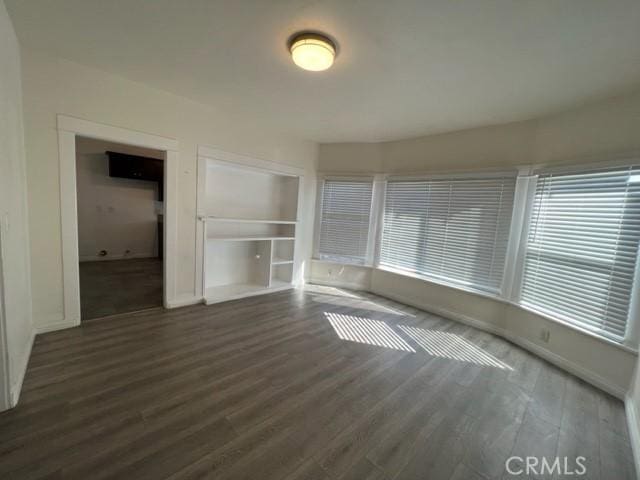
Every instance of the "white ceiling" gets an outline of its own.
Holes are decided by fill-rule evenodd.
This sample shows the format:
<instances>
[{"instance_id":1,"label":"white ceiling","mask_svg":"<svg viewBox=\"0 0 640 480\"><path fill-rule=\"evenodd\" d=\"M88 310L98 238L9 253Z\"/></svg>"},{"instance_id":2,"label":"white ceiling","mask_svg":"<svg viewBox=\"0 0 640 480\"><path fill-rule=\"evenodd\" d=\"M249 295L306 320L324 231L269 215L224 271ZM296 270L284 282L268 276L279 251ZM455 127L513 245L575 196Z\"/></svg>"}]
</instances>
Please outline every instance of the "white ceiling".
<instances>
[{"instance_id":1,"label":"white ceiling","mask_svg":"<svg viewBox=\"0 0 640 480\"><path fill-rule=\"evenodd\" d=\"M262 119L279 130L319 142L380 141L538 117L628 90L640 84L640 1L632 0L246 0L5 0L22 44L148 84L220 108L231 108ZM285 47L288 36L303 28L324 31L336 39L340 50L333 69L320 73L306 72L294 66Z\"/></svg>"}]
</instances>

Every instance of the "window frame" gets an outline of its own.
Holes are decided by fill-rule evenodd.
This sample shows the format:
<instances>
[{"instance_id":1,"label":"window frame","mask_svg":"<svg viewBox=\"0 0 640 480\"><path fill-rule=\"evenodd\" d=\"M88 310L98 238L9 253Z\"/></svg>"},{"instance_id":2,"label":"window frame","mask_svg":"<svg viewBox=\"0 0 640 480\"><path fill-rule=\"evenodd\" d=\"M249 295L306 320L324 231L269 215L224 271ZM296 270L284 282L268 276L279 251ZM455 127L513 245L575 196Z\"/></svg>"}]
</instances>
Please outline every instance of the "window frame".
<instances>
[{"instance_id":1,"label":"window frame","mask_svg":"<svg viewBox=\"0 0 640 480\"><path fill-rule=\"evenodd\" d=\"M531 167L529 179L529 190L526 205L526 213L522 227L520 240L515 258L517 265L514 287L510 295L506 298L509 303L546 319L623 349L634 353L638 353L638 346L640 342L640 247L637 254L635 270L630 295L629 308L624 339L619 341L610 336L582 326L577 323L566 320L560 316L556 316L542 309L536 309L522 303L522 288L524 284L524 268L527 250L527 241L531 225L531 217L538 177L544 174L578 174L600 169L614 169L640 165L640 158L627 158L612 161L581 163L557 166L537 165Z\"/></svg>"},{"instance_id":2,"label":"window frame","mask_svg":"<svg viewBox=\"0 0 640 480\"><path fill-rule=\"evenodd\" d=\"M317 182L316 200L313 247L313 260L352 266L368 267L373 266L375 230L378 226L375 217L376 212L373 208L376 194L376 184L374 175L318 175ZM366 252L364 262L353 261L349 261L347 256L340 258L323 258L320 249L320 242L325 181L361 182L366 183L371 182L372 186L372 198L370 208Z\"/></svg>"},{"instance_id":3,"label":"window frame","mask_svg":"<svg viewBox=\"0 0 640 480\"><path fill-rule=\"evenodd\" d=\"M477 294L492 299L503 301L508 301L508 297L504 296L505 279L507 271L512 271L516 253L512 244L514 219L520 229L520 219L516 218L518 191L518 180L520 176L521 168L505 170L491 170L456 172L449 173L441 172L432 174L424 173L416 174L384 175L384 188L381 193L382 199L379 205L378 215L379 219L379 230L376 240L376 254L374 262L374 267L381 270L453 288L469 293ZM472 285L465 285L461 282L449 281L443 278L403 270L381 265L380 260L384 212L385 212L386 188L389 181L417 181L440 180L470 180L497 177L513 177L516 181L512 213L510 223L509 235L502 276L501 284L497 292L492 292L486 289L477 288Z\"/></svg>"}]
</instances>

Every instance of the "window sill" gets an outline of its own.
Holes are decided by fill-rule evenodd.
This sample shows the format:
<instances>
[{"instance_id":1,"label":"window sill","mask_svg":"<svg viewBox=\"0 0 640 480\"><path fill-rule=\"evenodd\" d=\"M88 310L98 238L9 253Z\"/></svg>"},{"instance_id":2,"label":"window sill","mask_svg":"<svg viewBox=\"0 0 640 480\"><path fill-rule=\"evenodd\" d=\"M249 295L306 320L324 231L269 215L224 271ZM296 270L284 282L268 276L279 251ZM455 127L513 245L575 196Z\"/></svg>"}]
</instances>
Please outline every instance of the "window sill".
<instances>
[{"instance_id":1,"label":"window sill","mask_svg":"<svg viewBox=\"0 0 640 480\"><path fill-rule=\"evenodd\" d=\"M376 267L372 267L378 270L420 280L424 282L446 287L461 291L467 293L494 300L504 303L510 303L503 297L498 294L493 294L489 292L470 287L466 287L462 285L438 280L431 277L424 276L404 271L382 266L378 266Z\"/></svg>"},{"instance_id":2,"label":"window sill","mask_svg":"<svg viewBox=\"0 0 640 480\"><path fill-rule=\"evenodd\" d=\"M352 263L338 260L334 260L325 258L319 258L313 257L311 261L324 264L330 264L344 266L371 269L376 268L371 265L354 263Z\"/></svg>"},{"instance_id":3,"label":"window sill","mask_svg":"<svg viewBox=\"0 0 640 480\"><path fill-rule=\"evenodd\" d=\"M353 264L323 259L318 259L314 258L313 261L317 262L378 270L380 271L415 279L423 282L445 287L499 302L504 304L513 306L538 316L546 320L560 325L571 330L607 344L634 355L638 355L638 347L620 343L591 331L541 312L513 301L506 299L502 296L446 282L438 281L432 278L406 272L387 267Z\"/></svg>"},{"instance_id":4,"label":"window sill","mask_svg":"<svg viewBox=\"0 0 640 480\"><path fill-rule=\"evenodd\" d=\"M519 303L513 302L508 302L513 306L517 307L527 312L543 318L548 321L555 323L594 339L618 348L626 352L636 355L638 355L638 348L624 343L621 343L607 337L599 335L595 332L550 315Z\"/></svg>"}]
</instances>

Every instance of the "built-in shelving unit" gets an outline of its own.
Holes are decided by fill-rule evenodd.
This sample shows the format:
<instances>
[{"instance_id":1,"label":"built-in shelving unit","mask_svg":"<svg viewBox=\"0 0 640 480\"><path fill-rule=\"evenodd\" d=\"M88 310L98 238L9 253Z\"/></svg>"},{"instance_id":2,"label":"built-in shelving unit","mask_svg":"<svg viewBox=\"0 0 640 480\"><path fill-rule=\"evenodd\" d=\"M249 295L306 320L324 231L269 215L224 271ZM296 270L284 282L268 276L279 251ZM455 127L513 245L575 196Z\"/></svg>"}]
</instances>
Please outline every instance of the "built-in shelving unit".
<instances>
[{"instance_id":1,"label":"built-in shelving unit","mask_svg":"<svg viewBox=\"0 0 640 480\"><path fill-rule=\"evenodd\" d=\"M293 240L296 238L292 236L289 237L285 236L265 236L261 235L249 236L251 235L243 236L238 236L230 235L232 236L217 235L207 237L209 240L228 241L250 241L273 240Z\"/></svg>"},{"instance_id":2,"label":"built-in shelving unit","mask_svg":"<svg viewBox=\"0 0 640 480\"><path fill-rule=\"evenodd\" d=\"M209 304L282 290L293 286L300 176L272 169L254 168L208 158L200 158L199 175L204 174L199 200L200 221L204 223L203 236L203 289L205 303Z\"/></svg>"},{"instance_id":3,"label":"built-in shelving unit","mask_svg":"<svg viewBox=\"0 0 640 480\"><path fill-rule=\"evenodd\" d=\"M271 220L249 219L228 218L224 218L212 216L207 216L208 220L219 222L242 223L255 223L276 224L280 224L289 225L296 224L296 221Z\"/></svg>"}]
</instances>

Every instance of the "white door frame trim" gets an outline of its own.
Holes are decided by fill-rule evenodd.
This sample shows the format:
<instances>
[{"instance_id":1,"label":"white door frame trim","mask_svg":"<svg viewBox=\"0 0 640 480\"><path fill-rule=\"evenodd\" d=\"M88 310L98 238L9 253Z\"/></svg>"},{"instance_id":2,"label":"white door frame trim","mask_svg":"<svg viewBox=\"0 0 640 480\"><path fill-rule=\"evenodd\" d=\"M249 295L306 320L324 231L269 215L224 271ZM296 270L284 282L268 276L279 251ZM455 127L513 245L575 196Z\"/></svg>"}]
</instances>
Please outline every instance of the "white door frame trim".
<instances>
[{"instance_id":1,"label":"white door frame trim","mask_svg":"<svg viewBox=\"0 0 640 480\"><path fill-rule=\"evenodd\" d=\"M2 226L0 226L0 412L7 410L12 407L10 395L11 391L11 383L9 362L8 345L6 333L6 328L4 304L4 286L2 244Z\"/></svg>"},{"instance_id":2,"label":"white door frame trim","mask_svg":"<svg viewBox=\"0 0 640 480\"><path fill-rule=\"evenodd\" d=\"M79 325L81 320L80 307L78 232L76 174L76 153L75 144L76 136L80 136L158 150L165 151L164 198L165 205L164 216L164 289L163 302L166 309L174 305L176 296L175 270L177 235L177 199L178 177L178 144L176 140L128 129L97 123L64 115L57 114L60 184L61 229L63 276L64 320L58 325L60 329Z\"/></svg>"}]
</instances>

